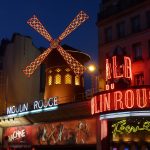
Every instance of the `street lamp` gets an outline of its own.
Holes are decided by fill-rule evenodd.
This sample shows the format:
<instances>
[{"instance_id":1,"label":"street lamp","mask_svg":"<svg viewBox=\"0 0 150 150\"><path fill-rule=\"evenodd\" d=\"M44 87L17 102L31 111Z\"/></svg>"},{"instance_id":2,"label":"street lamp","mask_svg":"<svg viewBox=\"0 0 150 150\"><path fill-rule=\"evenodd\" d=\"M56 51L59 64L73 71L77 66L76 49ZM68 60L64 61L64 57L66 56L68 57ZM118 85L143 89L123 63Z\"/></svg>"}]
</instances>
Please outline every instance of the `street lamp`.
<instances>
[{"instance_id":1,"label":"street lamp","mask_svg":"<svg viewBox=\"0 0 150 150\"><path fill-rule=\"evenodd\" d=\"M96 65L92 63L93 64L89 64L87 67L88 71L91 76L91 90L92 88L91 92L92 90L92 95L93 97L94 89L94 74L96 70Z\"/></svg>"},{"instance_id":2,"label":"street lamp","mask_svg":"<svg viewBox=\"0 0 150 150\"><path fill-rule=\"evenodd\" d=\"M88 71L92 73L95 72L96 68L97 67L93 64L90 64L88 67Z\"/></svg>"}]
</instances>

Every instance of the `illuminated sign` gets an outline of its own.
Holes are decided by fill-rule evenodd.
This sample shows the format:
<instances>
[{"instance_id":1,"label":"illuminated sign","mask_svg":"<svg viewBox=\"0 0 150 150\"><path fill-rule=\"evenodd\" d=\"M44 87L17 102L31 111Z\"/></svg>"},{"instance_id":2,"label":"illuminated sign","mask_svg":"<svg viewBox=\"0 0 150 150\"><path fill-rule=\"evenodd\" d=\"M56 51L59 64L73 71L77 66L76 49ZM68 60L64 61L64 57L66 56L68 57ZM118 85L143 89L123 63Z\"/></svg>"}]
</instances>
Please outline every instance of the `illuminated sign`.
<instances>
[{"instance_id":1,"label":"illuminated sign","mask_svg":"<svg viewBox=\"0 0 150 150\"><path fill-rule=\"evenodd\" d=\"M120 78L124 77L127 78L132 79L131 64L131 59L128 57L124 56L124 64L118 65L117 64L117 58L118 57L114 56L112 58L112 63L110 63L109 59L106 59L106 81L112 78Z\"/></svg>"},{"instance_id":2,"label":"illuminated sign","mask_svg":"<svg viewBox=\"0 0 150 150\"><path fill-rule=\"evenodd\" d=\"M121 110L131 110L135 108L141 108L139 109L146 108L150 107L150 88L139 88L137 89L131 89L125 90L119 91L121 90L116 91L103 93L95 96L91 99L91 114L94 114L103 112L107 112Z\"/></svg>"},{"instance_id":3,"label":"illuminated sign","mask_svg":"<svg viewBox=\"0 0 150 150\"><path fill-rule=\"evenodd\" d=\"M92 119L82 119L67 121L55 122L30 125L26 126L14 127L5 128L3 134L3 139L5 139L5 137L8 137L8 143L14 145L24 144L28 145L59 145L78 144L96 144L96 119L94 118Z\"/></svg>"},{"instance_id":4,"label":"illuminated sign","mask_svg":"<svg viewBox=\"0 0 150 150\"><path fill-rule=\"evenodd\" d=\"M13 132L9 137L8 135L8 141L11 142L17 139L20 139L25 137L26 135L25 129L21 130L17 130Z\"/></svg>"},{"instance_id":5,"label":"illuminated sign","mask_svg":"<svg viewBox=\"0 0 150 150\"><path fill-rule=\"evenodd\" d=\"M34 101L32 107L33 105L33 108L29 108L29 104L28 103L17 105L19 106L13 106L7 107L7 115L16 114L18 114L23 113L21 114L29 113L29 109L30 110L31 110L30 112L33 113L38 111L40 112L42 110L46 110L50 108L58 105L57 102L57 97L52 97L54 98L49 98L48 100L44 100Z\"/></svg>"},{"instance_id":6,"label":"illuminated sign","mask_svg":"<svg viewBox=\"0 0 150 150\"><path fill-rule=\"evenodd\" d=\"M146 121L141 124L140 123L139 121L136 125L131 125L126 123L128 122L126 120L122 120L114 124L112 124L113 131L112 132L113 136L116 136L118 134L123 134L127 133L127 134L131 133L135 133L139 131L150 131L150 121Z\"/></svg>"},{"instance_id":7,"label":"illuminated sign","mask_svg":"<svg viewBox=\"0 0 150 150\"><path fill-rule=\"evenodd\" d=\"M114 82L116 85L117 80L118 82L120 78L125 79L128 81L132 80L132 76L131 63L131 59L129 57L125 56L122 57L118 56L114 56L108 59L106 59L106 90L113 89L114 89Z\"/></svg>"}]
</instances>

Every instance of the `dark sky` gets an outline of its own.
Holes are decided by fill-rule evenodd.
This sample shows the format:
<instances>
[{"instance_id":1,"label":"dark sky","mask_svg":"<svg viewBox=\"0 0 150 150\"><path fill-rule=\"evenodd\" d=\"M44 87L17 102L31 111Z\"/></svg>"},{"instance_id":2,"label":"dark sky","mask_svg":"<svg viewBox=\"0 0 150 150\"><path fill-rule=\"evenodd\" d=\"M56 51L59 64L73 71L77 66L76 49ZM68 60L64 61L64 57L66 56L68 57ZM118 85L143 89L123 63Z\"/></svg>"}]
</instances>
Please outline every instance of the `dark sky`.
<instances>
[{"instance_id":1,"label":"dark sky","mask_svg":"<svg viewBox=\"0 0 150 150\"><path fill-rule=\"evenodd\" d=\"M0 0L0 20L1 18L0 25L1 29L0 30L0 40L3 38L7 38L11 39L13 33L16 32L24 35L31 36L36 47L49 47L49 42L47 41L40 35L29 26L26 22L34 14L36 15L46 28L54 39L58 37L77 14L81 10L85 11L89 16L90 18L76 30L65 39L63 40L62 44L67 44L82 51L87 53L91 56L93 60L97 60L98 40L97 29L96 24L97 14L99 10L99 4L100 0Z\"/></svg>"}]
</instances>

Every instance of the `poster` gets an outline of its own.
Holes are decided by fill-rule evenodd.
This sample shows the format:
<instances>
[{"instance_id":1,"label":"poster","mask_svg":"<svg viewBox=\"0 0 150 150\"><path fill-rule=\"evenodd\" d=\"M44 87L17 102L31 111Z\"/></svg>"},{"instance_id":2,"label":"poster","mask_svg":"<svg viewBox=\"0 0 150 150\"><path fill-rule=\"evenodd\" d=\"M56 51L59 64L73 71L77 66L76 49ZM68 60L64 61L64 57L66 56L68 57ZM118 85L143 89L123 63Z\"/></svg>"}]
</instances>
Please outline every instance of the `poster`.
<instances>
[{"instance_id":1,"label":"poster","mask_svg":"<svg viewBox=\"0 0 150 150\"><path fill-rule=\"evenodd\" d=\"M3 135L3 138L8 138L8 143L11 144L17 144L15 145L21 144L40 145L59 145L78 144L95 144L96 142L96 119L82 119L80 120L66 121L50 123L45 124L41 124L29 126L23 126L6 128Z\"/></svg>"}]
</instances>

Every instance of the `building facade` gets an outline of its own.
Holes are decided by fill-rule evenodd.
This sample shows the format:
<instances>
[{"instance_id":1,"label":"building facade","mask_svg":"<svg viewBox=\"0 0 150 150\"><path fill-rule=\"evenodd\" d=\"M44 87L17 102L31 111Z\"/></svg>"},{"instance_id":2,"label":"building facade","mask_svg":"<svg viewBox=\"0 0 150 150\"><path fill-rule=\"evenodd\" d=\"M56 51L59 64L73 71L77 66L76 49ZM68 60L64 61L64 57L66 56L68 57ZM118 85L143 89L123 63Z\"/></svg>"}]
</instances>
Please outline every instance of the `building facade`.
<instances>
[{"instance_id":1,"label":"building facade","mask_svg":"<svg viewBox=\"0 0 150 150\"><path fill-rule=\"evenodd\" d=\"M150 66L149 52L150 48L150 1L148 0L102 0L100 5L100 9L97 20L99 44L99 59L100 81L100 88L104 88L104 95L96 98L98 100L93 100L102 102L96 111L100 113L101 123L102 128L101 129L101 149L126 150L131 150L138 149L143 150L150 149L149 137L150 135L149 131L145 127L146 123L150 124L149 123L149 114L143 114L148 108L143 109L149 102L149 93L146 94L146 87L150 85L150 79L149 74L150 70L149 66ZM124 75L129 76L125 73L127 64L132 68L132 78L130 75L131 83L125 81ZM131 57L131 63L122 64L121 60L123 52L125 56L124 58ZM140 93L138 88L142 88L143 92L145 89L145 97L143 99L141 94L139 99L138 97ZM120 84L119 88L115 88L114 85L118 83L121 78L124 83ZM125 83L128 83L129 86L124 87ZM92 106L97 106L94 102ZM112 79L111 75L113 76L113 81ZM124 94L124 90L126 91Z\"/></svg>"},{"instance_id":2,"label":"building facade","mask_svg":"<svg viewBox=\"0 0 150 150\"><path fill-rule=\"evenodd\" d=\"M150 69L149 67L150 59L149 61L150 41L150 8L149 1L147 0L129 0L125 1L121 0L109 1L102 0L101 2L99 15L98 16L97 24L99 33L98 32L99 38L99 67L101 75L101 79L102 77L105 81L105 63L106 55L107 53L112 51L118 47L122 47L132 59L132 71L133 75L132 80L132 85L149 85L150 83L149 73ZM100 85L104 88L105 88L104 85Z\"/></svg>"},{"instance_id":3,"label":"building facade","mask_svg":"<svg viewBox=\"0 0 150 150\"><path fill-rule=\"evenodd\" d=\"M24 75L22 71L23 69L26 65L28 63L41 53L40 52L34 45L33 46L32 40L30 37L19 35L21 34L14 34L11 40L3 40L1 44L1 54L2 52L1 61L1 84L3 92L1 92L3 98L1 100L4 105L5 103L5 107L11 105L15 104L24 103L24 101L28 101L29 102L40 98L40 68L30 79L30 80Z\"/></svg>"}]
</instances>

